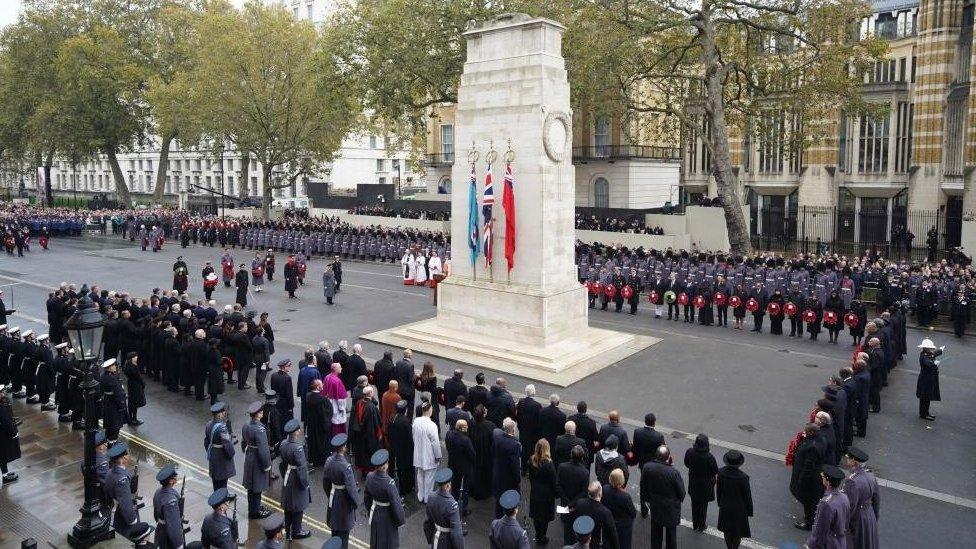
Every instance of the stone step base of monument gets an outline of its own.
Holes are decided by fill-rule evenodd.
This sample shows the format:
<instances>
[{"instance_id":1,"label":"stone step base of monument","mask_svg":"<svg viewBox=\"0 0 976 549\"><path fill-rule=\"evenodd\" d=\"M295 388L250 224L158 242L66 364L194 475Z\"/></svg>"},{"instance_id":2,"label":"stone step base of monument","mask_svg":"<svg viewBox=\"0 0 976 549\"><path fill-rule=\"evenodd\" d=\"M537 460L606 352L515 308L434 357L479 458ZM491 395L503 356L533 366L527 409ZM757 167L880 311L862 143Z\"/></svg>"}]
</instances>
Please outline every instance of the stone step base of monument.
<instances>
[{"instance_id":1,"label":"stone step base of monument","mask_svg":"<svg viewBox=\"0 0 976 549\"><path fill-rule=\"evenodd\" d=\"M528 347L517 341L499 339L441 327L434 318L364 335L363 339L401 348L409 348L419 353L447 359L563 387L567 386L660 342L660 338L596 328L589 328L567 340L545 347Z\"/></svg>"}]
</instances>

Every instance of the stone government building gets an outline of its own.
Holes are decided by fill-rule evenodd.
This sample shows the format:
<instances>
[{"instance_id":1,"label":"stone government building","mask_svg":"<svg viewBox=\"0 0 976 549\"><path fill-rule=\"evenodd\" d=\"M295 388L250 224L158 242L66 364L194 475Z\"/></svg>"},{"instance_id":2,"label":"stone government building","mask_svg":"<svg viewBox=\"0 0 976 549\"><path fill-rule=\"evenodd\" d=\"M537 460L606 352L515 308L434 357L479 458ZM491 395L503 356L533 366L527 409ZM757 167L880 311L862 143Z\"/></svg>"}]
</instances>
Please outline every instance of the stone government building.
<instances>
[{"instance_id":1,"label":"stone government building","mask_svg":"<svg viewBox=\"0 0 976 549\"><path fill-rule=\"evenodd\" d=\"M962 219L976 209L976 108L973 90L976 80L972 58L974 10L973 0L874 0L872 15L861 23L860 36L876 35L890 40L889 56L864 77L863 93L867 102L886 104L885 115L856 117L838 113L834 135L802 151L790 152L776 133L733 141L732 152L745 202L749 208L753 241L763 247L787 247L801 240L831 242L851 250L869 245L903 244L903 226L915 234L914 247L923 247L930 226L937 226L941 247L959 246ZM685 195L706 194L715 196L715 183L709 175L709 158L699 136L692 136L683 145L682 186ZM785 115L778 124L787 128L792 122Z\"/></svg>"}]
</instances>

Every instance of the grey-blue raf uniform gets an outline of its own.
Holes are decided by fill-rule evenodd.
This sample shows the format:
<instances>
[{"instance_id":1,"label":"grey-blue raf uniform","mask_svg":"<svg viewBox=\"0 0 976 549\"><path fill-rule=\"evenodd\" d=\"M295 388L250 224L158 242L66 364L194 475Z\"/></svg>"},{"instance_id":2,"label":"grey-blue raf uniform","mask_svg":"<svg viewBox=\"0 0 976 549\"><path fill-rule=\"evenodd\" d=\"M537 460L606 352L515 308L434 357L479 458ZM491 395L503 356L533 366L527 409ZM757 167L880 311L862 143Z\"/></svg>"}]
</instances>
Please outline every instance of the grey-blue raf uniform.
<instances>
[{"instance_id":1,"label":"grey-blue raf uniform","mask_svg":"<svg viewBox=\"0 0 976 549\"><path fill-rule=\"evenodd\" d=\"M250 422L244 425L242 431L242 445L245 453L243 479L242 483L248 491L248 508L249 518L252 518L260 512L260 503L261 493L269 489L272 461L267 431L263 423L252 416ZM252 404L248 411L253 414L263 409L263 402L258 401Z\"/></svg>"},{"instance_id":2,"label":"grey-blue raf uniform","mask_svg":"<svg viewBox=\"0 0 976 549\"><path fill-rule=\"evenodd\" d=\"M201 525L201 542L205 548L224 549L236 549L236 543L233 532L233 522L231 518L216 511L216 508L231 498L226 488L219 488L208 498L208 504L215 509L213 513L208 514Z\"/></svg>"},{"instance_id":3,"label":"grey-blue raf uniform","mask_svg":"<svg viewBox=\"0 0 976 549\"><path fill-rule=\"evenodd\" d=\"M386 471L375 470L367 475L364 487L364 501L369 512L370 544L370 549L395 549L399 547L399 529L405 522L405 513L398 489L394 481ZM389 454L387 450L381 449L375 452L371 459L371 464L375 467L379 467L388 462Z\"/></svg>"},{"instance_id":4,"label":"grey-blue raf uniform","mask_svg":"<svg viewBox=\"0 0 976 549\"><path fill-rule=\"evenodd\" d=\"M499 500L499 505L506 512L504 517L494 520L491 524L488 532L491 549L530 549L527 532L519 524L516 518L507 514L513 509L517 508L521 500L520 494L514 490L508 490L502 494Z\"/></svg>"},{"instance_id":5,"label":"grey-blue raf uniform","mask_svg":"<svg viewBox=\"0 0 976 549\"><path fill-rule=\"evenodd\" d=\"M363 500L355 479L352 468L345 456L337 452L333 452L327 459L323 471L323 488L328 497L327 518L327 524L334 534L344 539L344 548L348 543L348 535L355 525L356 521L356 510L362 506ZM348 439L346 434L336 434L331 441L332 446L337 449L347 444Z\"/></svg>"},{"instance_id":6,"label":"grey-blue raf uniform","mask_svg":"<svg viewBox=\"0 0 976 549\"><path fill-rule=\"evenodd\" d=\"M303 512L309 505L311 500L307 457L302 444L290 438L283 441L280 446L280 455L285 468L285 477L282 490L282 506L285 513L285 524L286 536L290 539L295 539L297 534L304 534L301 529ZM298 430L299 424L298 419L291 419L285 426L285 432L291 434Z\"/></svg>"},{"instance_id":7,"label":"grey-blue raf uniform","mask_svg":"<svg viewBox=\"0 0 976 549\"><path fill-rule=\"evenodd\" d=\"M424 522L424 532L433 549L463 549L464 545L459 506L448 490L444 490L444 484L450 482L452 475L451 469L440 469L435 474L435 482L438 487L428 498L426 504L426 518Z\"/></svg>"},{"instance_id":8,"label":"grey-blue raf uniform","mask_svg":"<svg viewBox=\"0 0 976 549\"><path fill-rule=\"evenodd\" d=\"M235 452L234 444L225 422L215 419L206 423L205 430L204 447L207 455L208 471L215 490L221 487L226 487L227 480L236 474L234 459ZM226 403L218 402L211 407L211 412L217 413L226 409Z\"/></svg>"},{"instance_id":9,"label":"grey-blue raf uniform","mask_svg":"<svg viewBox=\"0 0 976 549\"><path fill-rule=\"evenodd\" d=\"M130 539L139 523L139 517L131 487L131 476L128 470L122 465L112 465L103 483L103 489L107 498L115 502L115 510L113 518L113 528L121 535ZM127 454L126 443L120 442L108 450L108 458L113 460Z\"/></svg>"},{"instance_id":10,"label":"grey-blue raf uniform","mask_svg":"<svg viewBox=\"0 0 976 549\"><path fill-rule=\"evenodd\" d=\"M184 546L185 542L181 513L179 503L180 496L175 487L165 486L166 482L176 476L176 470L171 466L165 466L156 476L157 481L164 485L157 490L153 498L153 515L156 525L154 542L159 549L178 549Z\"/></svg>"}]
</instances>

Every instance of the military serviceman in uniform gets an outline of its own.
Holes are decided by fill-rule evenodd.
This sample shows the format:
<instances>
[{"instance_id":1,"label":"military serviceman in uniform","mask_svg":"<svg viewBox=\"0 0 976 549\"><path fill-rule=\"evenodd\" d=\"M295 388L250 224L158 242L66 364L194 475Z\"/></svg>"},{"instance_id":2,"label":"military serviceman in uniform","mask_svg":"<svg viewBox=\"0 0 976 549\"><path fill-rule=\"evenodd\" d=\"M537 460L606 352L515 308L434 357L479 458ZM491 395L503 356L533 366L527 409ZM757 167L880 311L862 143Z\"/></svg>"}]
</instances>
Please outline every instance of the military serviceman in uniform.
<instances>
[{"instance_id":1,"label":"military serviceman in uniform","mask_svg":"<svg viewBox=\"0 0 976 549\"><path fill-rule=\"evenodd\" d=\"M162 485L153 496L153 515L156 523L155 538L155 543L159 549L179 549L185 545L185 539L182 520L182 511L180 507L180 496L175 487L178 477L175 468L170 465L162 468L156 475L156 480Z\"/></svg>"},{"instance_id":2,"label":"military serviceman in uniform","mask_svg":"<svg viewBox=\"0 0 976 549\"><path fill-rule=\"evenodd\" d=\"M334 536L340 537L343 541L343 549L347 549L349 533L356 524L356 509L362 507L363 501L354 476L352 468L346 457L348 437L345 433L339 433L334 436L331 441L333 452L326 461L323 471L323 489L328 496L327 517L327 523Z\"/></svg>"},{"instance_id":3,"label":"military serviceman in uniform","mask_svg":"<svg viewBox=\"0 0 976 549\"><path fill-rule=\"evenodd\" d=\"M118 373L116 358L109 358L102 365L104 372L100 380L100 389L102 397L102 420L109 443L114 443L118 438L121 427L127 420L127 395Z\"/></svg>"},{"instance_id":4,"label":"military serviceman in uniform","mask_svg":"<svg viewBox=\"0 0 976 549\"><path fill-rule=\"evenodd\" d=\"M235 549L237 545L235 537L235 527L233 519L227 516L229 503L236 498L225 488L221 487L214 491L208 499L208 504L213 508L213 512L204 518L201 528L201 542L204 548L223 549Z\"/></svg>"},{"instance_id":5,"label":"military serviceman in uniform","mask_svg":"<svg viewBox=\"0 0 976 549\"><path fill-rule=\"evenodd\" d=\"M847 542L850 549L880 549L878 533L879 492L877 482L874 476L864 468L864 464L868 459L868 455L863 451L855 447L850 447L847 452L847 463L850 468L850 473L845 481L843 490L849 499L851 512L850 516L849 531Z\"/></svg>"},{"instance_id":6,"label":"military serviceman in uniform","mask_svg":"<svg viewBox=\"0 0 976 549\"><path fill-rule=\"evenodd\" d=\"M108 451L107 455L110 461L111 468L103 484L103 489L107 497L115 502L115 510L113 518L113 528L121 535L132 541L140 530L139 517L131 485L132 477L127 469L128 461L128 452L126 442L119 442L112 446Z\"/></svg>"},{"instance_id":7,"label":"military serviceman in uniform","mask_svg":"<svg viewBox=\"0 0 976 549\"><path fill-rule=\"evenodd\" d=\"M258 543L254 549L282 549L284 541L284 521L282 516L275 515L268 518L264 523L262 527L264 532L265 539Z\"/></svg>"},{"instance_id":8,"label":"military serviceman in uniform","mask_svg":"<svg viewBox=\"0 0 976 549\"><path fill-rule=\"evenodd\" d=\"M267 429L261 421L263 414L264 402L255 400L249 407L250 422L244 425L242 431L242 449L245 454L244 463L243 484L247 490L248 519L263 519L271 515L271 511L261 506L261 494L269 488L272 463L271 453L268 438Z\"/></svg>"},{"instance_id":9,"label":"military serviceman in uniform","mask_svg":"<svg viewBox=\"0 0 976 549\"><path fill-rule=\"evenodd\" d=\"M210 408L214 418L205 425L205 432L204 447L207 455L209 474L211 478L214 490L227 487L227 480L236 474L234 459L234 443L226 423L227 411L225 402L218 402Z\"/></svg>"},{"instance_id":10,"label":"military serviceman in uniform","mask_svg":"<svg viewBox=\"0 0 976 549\"><path fill-rule=\"evenodd\" d=\"M304 511L308 506L311 500L307 458L302 444L299 438L301 434L300 423L298 419L291 419L286 423L284 428L287 438L280 444L280 454L285 470L282 492L282 504L285 514L285 526L286 538L290 540L307 538L311 535L309 531L302 529L302 520Z\"/></svg>"},{"instance_id":11,"label":"military serviceman in uniform","mask_svg":"<svg viewBox=\"0 0 976 549\"><path fill-rule=\"evenodd\" d=\"M371 458L371 464L375 469L367 474L364 486L364 501L369 513L370 549L395 549L399 547L399 529L405 522L405 513L399 491L394 481L388 474L389 463L389 452L383 448L374 452Z\"/></svg>"},{"instance_id":12,"label":"military serviceman in uniform","mask_svg":"<svg viewBox=\"0 0 976 549\"><path fill-rule=\"evenodd\" d=\"M493 521L489 529L489 538L492 549L529 549L528 537L525 529L520 526L517 520L518 508L521 498L519 493L514 490L508 490L499 497L499 504L504 511L504 516Z\"/></svg>"},{"instance_id":13,"label":"military serviceman in uniform","mask_svg":"<svg viewBox=\"0 0 976 549\"><path fill-rule=\"evenodd\" d=\"M814 522L811 533L804 546L805 549L843 549L847 547L846 539L850 516L850 505L848 496L839 488L845 477L843 470L836 466L828 464L822 467L821 477L826 491L817 506Z\"/></svg>"},{"instance_id":14,"label":"military serviceman in uniform","mask_svg":"<svg viewBox=\"0 0 976 549\"><path fill-rule=\"evenodd\" d=\"M432 549L463 549L464 545L461 519L458 504L450 494L452 474L449 468L441 468L435 474L434 481L437 487L434 493L429 496L426 503L426 518L424 522L424 532Z\"/></svg>"},{"instance_id":15,"label":"military serviceman in uniform","mask_svg":"<svg viewBox=\"0 0 976 549\"><path fill-rule=\"evenodd\" d=\"M573 529L578 541L574 544L563 549L588 549L590 546L591 537L595 527L595 522L590 516L584 515L576 518L573 523Z\"/></svg>"}]
</instances>

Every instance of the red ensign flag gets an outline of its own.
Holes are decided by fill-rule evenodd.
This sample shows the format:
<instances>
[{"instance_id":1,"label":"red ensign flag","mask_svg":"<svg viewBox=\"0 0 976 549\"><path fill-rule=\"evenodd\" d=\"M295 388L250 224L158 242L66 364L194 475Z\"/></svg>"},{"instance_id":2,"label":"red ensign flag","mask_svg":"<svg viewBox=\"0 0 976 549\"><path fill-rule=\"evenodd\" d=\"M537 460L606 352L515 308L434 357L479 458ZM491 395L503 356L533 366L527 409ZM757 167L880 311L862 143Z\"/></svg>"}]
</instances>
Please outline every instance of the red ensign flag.
<instances>
[{"instance_id":1,"label":"red ensign flag","mask_svg":"<svg viewBox=\"0 0 976 549\"><path fill-rule=\"evenodd\" d=\"M514 198L514 179L511 164L507 164L504 178L503 197L503 207L505 214L505 257L507 261L509 272L514 266L514 260L516 245L516 214Z\"/></svg>"}]
</instances>

